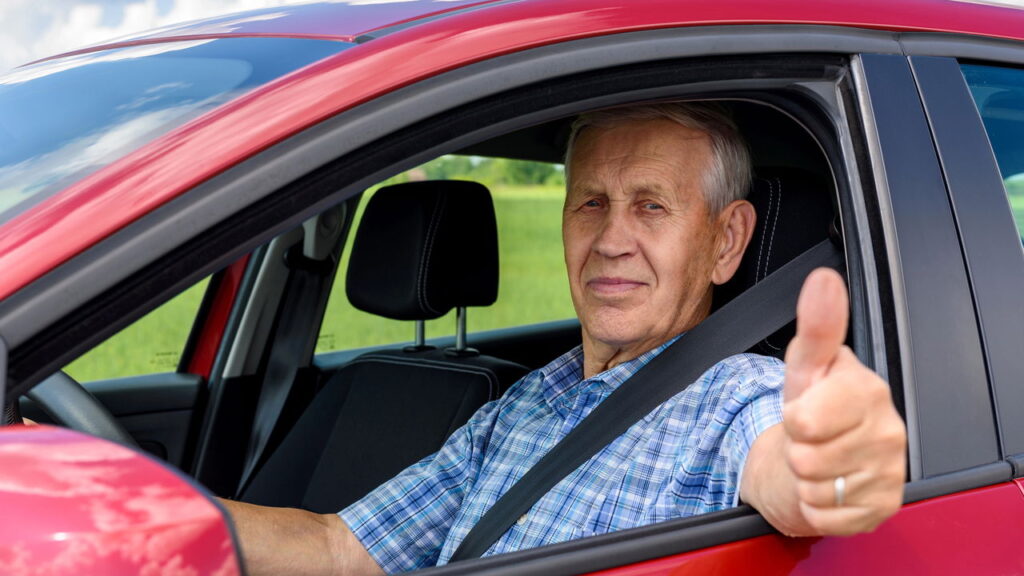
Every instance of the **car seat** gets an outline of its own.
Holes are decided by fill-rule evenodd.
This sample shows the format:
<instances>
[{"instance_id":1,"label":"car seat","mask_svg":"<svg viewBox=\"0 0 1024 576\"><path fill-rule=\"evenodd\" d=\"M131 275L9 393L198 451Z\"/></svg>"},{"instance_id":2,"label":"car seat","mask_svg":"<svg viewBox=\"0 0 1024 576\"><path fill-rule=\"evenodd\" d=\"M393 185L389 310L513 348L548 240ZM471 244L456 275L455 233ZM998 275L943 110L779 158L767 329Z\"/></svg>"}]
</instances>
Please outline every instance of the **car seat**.
<instances>
[{"instance_id":1,"label":"car seat","mask_svg":"<svg viewBox=\"0 0 1024 576\"><path fill-rule=\"evenodd\" d=\"M327 382L282 441L240 494L240 500L257 504L299 507L318 512L339 511L411 464L432 453L485 402L498 398L505 389L528 371L524 366L477 353L466 345L465 324L467 306L486 306L496 301L498 285L497 229L490 192L481 184L458 181L426 181L380 188L368 203L358 229L348 268L346 290L351 303L361 310L393 319L416 321L418 335L413 346L365 353L342 367ZM454 308L458 310L455 348L437 349L423 342L423 321L441 317Z\"/></svg>"}]
</instances>

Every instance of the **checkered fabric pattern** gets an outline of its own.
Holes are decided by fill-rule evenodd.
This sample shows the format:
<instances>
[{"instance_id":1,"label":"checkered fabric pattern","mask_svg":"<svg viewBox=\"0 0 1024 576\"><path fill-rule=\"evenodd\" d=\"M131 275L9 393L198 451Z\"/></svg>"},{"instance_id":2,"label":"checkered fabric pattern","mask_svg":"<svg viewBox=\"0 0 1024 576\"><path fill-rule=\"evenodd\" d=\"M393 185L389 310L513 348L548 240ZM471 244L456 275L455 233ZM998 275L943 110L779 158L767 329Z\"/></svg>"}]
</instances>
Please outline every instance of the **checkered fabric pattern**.
<instances>
[{"instance_id":1,"label":"checkered fabric pattern","mask_svg":"<svg viewBox=\"0 0 1024 576\"><path fill-rule=\"evenodd\" d=\"M775 359L745 353L720 361L684 391L665 402L553 488L491 547L487 556L724 509L737 503L740 472L750 447L760 432L781 421L783 364ZM582 350L578 347L521 379L503 397L482 407L465 426L456 431L438 452L418 462L339 514L386 573L393 573L446 563L468 532L497 500L545 454L616 388L672 342L584 381Z\"/></svg>"}]
</instances>

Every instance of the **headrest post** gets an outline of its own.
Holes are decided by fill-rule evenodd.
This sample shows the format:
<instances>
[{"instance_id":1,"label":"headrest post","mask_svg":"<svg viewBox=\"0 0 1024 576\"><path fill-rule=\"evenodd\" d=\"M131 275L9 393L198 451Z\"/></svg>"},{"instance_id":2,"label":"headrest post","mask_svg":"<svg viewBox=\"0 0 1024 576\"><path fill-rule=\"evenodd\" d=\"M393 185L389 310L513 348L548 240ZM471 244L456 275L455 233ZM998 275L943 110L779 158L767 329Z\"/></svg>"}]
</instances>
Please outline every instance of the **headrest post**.
<instances>
[{"instance_id":1,"label":"headrest post","mask_svg":"<svg viewBox=\"0 0 1024 576\"><path fill-rule=\"evenodd\" d=\"M425 347L425 320L416 320L415 323L415 340L414 345L417 349L421 349Z\"/></svg>"},{"instance_id":2,"label":"headrest post","mask_svg":"<svg viewBox=\"0 0 1024 576\"><path fill-rule=\"evenodd\" d=\"M466 335L467 330L466 313L466 307L461 306L456 308L456 333L455 352L461 352L467 348Z\"/></svg>"},{"instance_id":3,"label":"headrest post","mask_svg":"<svg viewBox=\"0 0 1024 576\"><path fill-rule=\"evenodd\" d=\"M463 306L456 308L456 326L455 347L445 349L445 355L456 357L466 357L479 355L479 350L467 347L467 325L466 316L467 308Z\"/></svg>"}]
</instances>

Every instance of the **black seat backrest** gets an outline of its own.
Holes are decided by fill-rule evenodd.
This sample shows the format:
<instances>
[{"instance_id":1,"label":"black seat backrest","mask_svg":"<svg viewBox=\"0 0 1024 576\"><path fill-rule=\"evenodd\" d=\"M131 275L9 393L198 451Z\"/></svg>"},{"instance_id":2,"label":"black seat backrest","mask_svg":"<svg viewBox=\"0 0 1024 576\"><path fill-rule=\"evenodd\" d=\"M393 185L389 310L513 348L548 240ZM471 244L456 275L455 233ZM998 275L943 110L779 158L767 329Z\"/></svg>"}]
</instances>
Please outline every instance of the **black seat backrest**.
<instances>
[{"instance_id":1,"label":"black seat backrest","mask_svg":"<svg viewBox=\"0 0 1024 576\"><path fill-rule=\"evenodd\" d=\"M760 169L747 199L753 204L757 215L757 221L753 236L736 273L730 281L716 288L713 297L713 310L718 308L800 254L829 237L832 231L835 212L833 205L832 184L813 174L797 169ZM782 358L789 341L795 333L795 323L791 323L757 345L751 352Z\"/></svg>"},{"instance_id":2,"label":"black seat backrest","mask_svg":"<svg viewBox=\"0 0 1024 576\"><path fill-rule=\"evenodd\" d=\"M341 368L332 376L240 496L244 501L268 505L299 507L322 513L340 510L413 463L439 449L443 442L485 402L498 398L505 389L528 371L524 366L475 353L472 349L440 350L423 345L363 354ZM383 188L372 197L365 210L351 254L346 286L350 302L362 310L393 319L424 321L441 317L456 307L491 305L497 297L498 279L497 231L490 194L485 187L471 182L433 181L409 183Z\"/></svg>"}]
</instances>

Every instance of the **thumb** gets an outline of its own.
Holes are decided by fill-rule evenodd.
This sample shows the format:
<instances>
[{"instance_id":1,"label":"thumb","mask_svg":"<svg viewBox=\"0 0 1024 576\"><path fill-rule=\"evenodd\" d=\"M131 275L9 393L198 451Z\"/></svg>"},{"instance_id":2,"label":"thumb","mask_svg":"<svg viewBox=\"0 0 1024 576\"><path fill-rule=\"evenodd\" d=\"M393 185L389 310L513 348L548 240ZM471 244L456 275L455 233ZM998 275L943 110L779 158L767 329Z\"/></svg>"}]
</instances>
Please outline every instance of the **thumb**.
<instances>
[{"instance_id":1,"label":"thumb","mask_svg":"<svg viewBox=\"0 0 1024 576\"><path fill-rule=\"evenodd\" d=\"M813 271L804 282L797 304L797 331L786 351L786 376L784 395L786 402L795 399L815 380L824 375L837 355L845 339L849 315L847 290L843 279L836 271L826 268L820 268Z\"/></svg>"}]
</instances>

